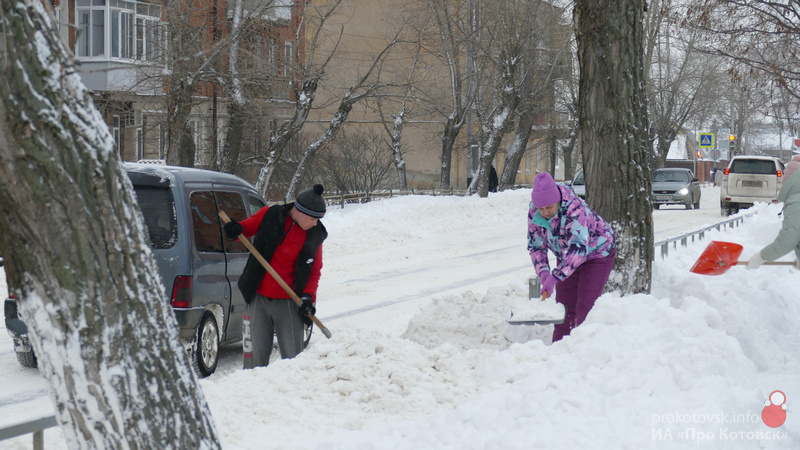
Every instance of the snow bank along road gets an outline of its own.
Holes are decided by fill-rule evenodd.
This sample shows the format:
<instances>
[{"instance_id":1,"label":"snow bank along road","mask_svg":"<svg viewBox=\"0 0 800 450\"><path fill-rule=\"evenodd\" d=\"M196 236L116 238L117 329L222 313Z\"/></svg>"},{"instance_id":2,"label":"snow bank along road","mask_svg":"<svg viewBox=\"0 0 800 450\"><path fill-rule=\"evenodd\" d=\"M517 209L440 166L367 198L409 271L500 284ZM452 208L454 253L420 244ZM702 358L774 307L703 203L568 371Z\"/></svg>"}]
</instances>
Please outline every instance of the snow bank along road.
<instances>
[{"instance_id":1,"label":"snow bank along road","mask_svg":"<svg viewBox=\"0 0 800 450\"><path fill-rule=\"evenodd\" d=\"M441 207L451 209L450 219L433 222L426 218L438 204L425 202L423 207L408 208L413 199L393 198L391 205L396 214L370 214L369 204L348 206L342 209L332 205L324 221L331 235L325 244L324 268L318 295L318 317L332 332L352 326L371 327L399 334L405 331L409 319L433 298L467 291L482 292L493 286L502 286L512 282L526 283L533 271L526 249L526 215L530 194L513 195L503 192L513 198L490 205L477 216L472 208L459 209L458 204L441 197ZM11 340L4 328L0 333L0 418L0 426L25 419L25 411L48 410L47 386L34 369L24 369L17 363ZM686 210L679 206L664 207L653 212L656 241L699 229L720 221L718 188L704 187L699 210ZM233 345L223 349L217 370L210 380L241 369L241 345ZM519 221L509 221L507 207L518 211ZM0 276L0 296L6 297L4 273ZM311 341L325 338L316 331Z\"/></svg>"}]
</instances>

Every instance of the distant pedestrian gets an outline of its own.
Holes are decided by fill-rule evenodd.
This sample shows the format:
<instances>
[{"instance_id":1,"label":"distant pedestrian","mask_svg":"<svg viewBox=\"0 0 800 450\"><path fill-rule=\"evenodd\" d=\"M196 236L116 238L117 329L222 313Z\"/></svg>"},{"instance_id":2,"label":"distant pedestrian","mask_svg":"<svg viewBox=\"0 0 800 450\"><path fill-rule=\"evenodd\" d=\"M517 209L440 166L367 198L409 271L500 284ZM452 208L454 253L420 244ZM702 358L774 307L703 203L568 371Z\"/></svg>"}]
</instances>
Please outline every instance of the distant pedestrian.
<instances>
[{"instance_id":1,"label":"distant pedestrian","mask_svg":"<svg viewBox=\"0 0 800 450\"><path fill-rule=\"evenodd\" d=\"M534 268L541 281L540 296L546 293L551 297L555 292L555 300L566 307L566 319L563 324L555 325L552 342L558 341L582 323L603 291L614 264L615 256L615 237L610 226L567 186L557 184L548 173L541 173L535 176L528 216L528 248ZM551 270L548 259L548 249L554 253L558 265Z\"/></svg>"},{"instance_id":2,"label":"distant pedestrian","mask_svg":"<svg viewBox=\"0 0 800 450\"><path fill-rule=\"evenodd\" d=\"M786 166L783 172L784 180L777 199L785 204L781 212L783 216L782 227L774 241L752 256L747 265L747 269L757 269L766 261L772 262L794 250L796 257L800 265L800 175L794 175L800 168L800 155L796 155Z\"/></svg>"},{"instance_id":3,"label":"distant pedestrian","mask_svg":"<svg viewBox=\"0 0 800 450\"><path fill-rule=\"evenodd\" d=\"M322 244L328 234L320 220L326 211L322 185L317 185L300 193L295 202L283 205L265 206L248 218L240 222L231 221L223 228L230 239L236 239L241 233L246 237L255 236L253 246L303 301L299 308L280 285L251 254L238 284L247 304L243 320L243 367L247 369L268 365L273 345L273 337L277 336L281 358L292 358L303 350L304 324L310 325L311 321L308 315L316 312L315 299L322 266Z\"/></svg>"},{"instance_id":4,"label":"distant pedestrian","mask_svg":"<svg viewBox=\"0 0 800 450\"><path fill-rule=\"evenodd\" d=\"M489 181L489 192L497 192L498 186L498 176L496 171L493 165L492 165L490 170Z\"/></svg>"}]
</instances>

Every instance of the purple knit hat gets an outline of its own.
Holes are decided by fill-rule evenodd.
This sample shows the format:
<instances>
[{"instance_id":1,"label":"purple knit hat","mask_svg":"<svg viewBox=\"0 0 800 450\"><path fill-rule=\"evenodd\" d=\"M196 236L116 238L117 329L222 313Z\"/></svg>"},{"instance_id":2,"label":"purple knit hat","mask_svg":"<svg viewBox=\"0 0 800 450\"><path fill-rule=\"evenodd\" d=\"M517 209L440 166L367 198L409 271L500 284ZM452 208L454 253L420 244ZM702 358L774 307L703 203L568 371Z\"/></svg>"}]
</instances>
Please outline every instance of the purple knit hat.
<instances>
[{"instance_id":1,"label":"purple knit hat","mask_svg":"<svg viewBox=\"0 0 800 450\"><path fill-rule=\"evenodd\" d=\"M545 172L537 174L534 180L534 185L531 196L534 207L539 208L545 207L561 201L561 194L559 189L555 182L549 173Z\"/></svg>"},{"instance_id":2,"label":"purple knit hat","mask_svg":"<svg viewBox=\"0 0 800 450\"><path fill-rule=\"evenodd\" d=\"M784 168L784 180L787 180L800 166L800 155L796 155Z\"/></svg>"}]
</instances>

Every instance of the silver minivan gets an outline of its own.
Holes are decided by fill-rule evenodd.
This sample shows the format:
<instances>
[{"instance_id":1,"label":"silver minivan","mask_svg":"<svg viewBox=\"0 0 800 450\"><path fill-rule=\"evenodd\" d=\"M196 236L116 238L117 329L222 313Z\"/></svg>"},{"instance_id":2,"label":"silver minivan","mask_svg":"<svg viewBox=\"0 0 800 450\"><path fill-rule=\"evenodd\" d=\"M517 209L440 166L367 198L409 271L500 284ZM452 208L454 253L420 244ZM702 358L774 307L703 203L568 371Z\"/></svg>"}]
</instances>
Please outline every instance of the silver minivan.
<instances>
[{"instance_id":1,"label":"silver minivan","mask_svg":"<svg viewBox=\"0 0 800 450\"><path fill-rule=\"evenodd\" d=\"M206 170L151 164L125 164L125 168L134 187L137 199L149 232L150 242L165 287L164 297L171 305L178 323L180 337L198 375L205 377L214 372L218 362L220 345L242 340L242 319L245 303L237 284L249 254L242 242L229 240L222 231L218 213L220 209L236 220L243 220L264 206L266 202L250 183L233 175ZM4 310L7 330L14 340L18 361L26 367L36 367L37 361L27 337L27 329L18 317L15 299L7 299Z\"/></svg>"},{"instance_id":2,"label":"silver minivan","mask_svg":"<svg viewBox=\"0 0 800 450\"><path fill-rule=\"evenodd\" d=\"M763 156L747 156L743 155L733 157L724 171L721 180L720 199L721 215L726 216L737 213L741 209L749 208L757 201L768 203L776 203L778 194L782 186L784 165L778 158Z\"/></svg>"}]
</instances>

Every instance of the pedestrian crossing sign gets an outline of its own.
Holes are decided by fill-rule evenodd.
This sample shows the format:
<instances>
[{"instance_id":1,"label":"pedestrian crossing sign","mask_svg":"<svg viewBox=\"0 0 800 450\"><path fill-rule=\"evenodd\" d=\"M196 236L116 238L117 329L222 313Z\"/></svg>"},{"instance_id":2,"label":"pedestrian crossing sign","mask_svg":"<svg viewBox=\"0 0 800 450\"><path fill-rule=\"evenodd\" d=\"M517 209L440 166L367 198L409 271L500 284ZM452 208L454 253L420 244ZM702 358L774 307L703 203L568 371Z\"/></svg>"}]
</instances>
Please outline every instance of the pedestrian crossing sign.
<instances>
[{"instance_id":1,"label":"pedestrian crossing sign","mask_svg":"<svg viewBox=\"0 0 800 450\"><path fill-rule=\"evenodd\" d=\"M700 148L714 148L714 133L700 133L698 141Z\"/></svg>"}]
</instances>

